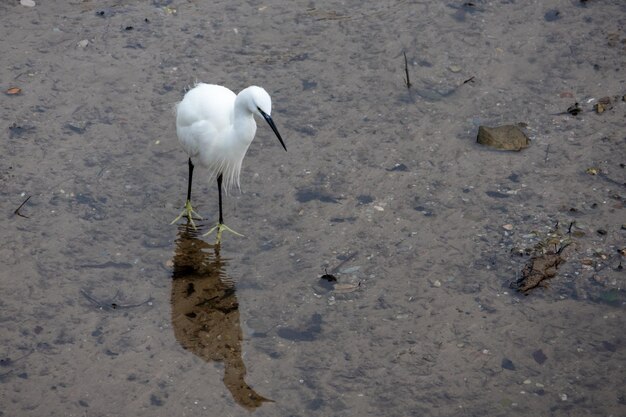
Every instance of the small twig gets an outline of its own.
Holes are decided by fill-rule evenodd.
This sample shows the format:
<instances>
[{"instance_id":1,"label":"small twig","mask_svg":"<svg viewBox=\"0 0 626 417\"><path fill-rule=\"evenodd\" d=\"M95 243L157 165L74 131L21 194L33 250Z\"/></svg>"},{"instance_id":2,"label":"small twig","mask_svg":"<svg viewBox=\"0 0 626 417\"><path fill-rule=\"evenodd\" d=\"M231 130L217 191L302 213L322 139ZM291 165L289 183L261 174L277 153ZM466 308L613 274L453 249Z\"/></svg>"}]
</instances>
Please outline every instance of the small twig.
<instances>
[{"instance_id":1,"label":"small twig","mask_svg":"<svg viewBox=\"0 0 626 417\"><path fill-rule=\"evenodd\" d=\"M408 63L406 52L403 52L404 58L405 68L406 80L405 80L407 88L408 90L411 86L411 84L409 76Z\"/></svg>"},{"instance_id":2,"label":"small twig","mask_svg":"<svg viewBox=\"0 0 626 417\"><path fill-rule=\"evenodd\" d=\"M609 177L604 173L600 171L598 174L598 176L611 183L615 185L624 187L626 186L626 182L621 183Z\"/></svg>"},{"instance_id":3,"label":"small twig","mask_svg":"<svg viewBox=\"0 0 626 417\"><path fill-rule=\"evenodd\" d=\"M114 301L120 293L119 289L116 294L111 301L101 301L88 294L86 291L81 289L80 291L83 296L92 303L99 308L103 310L119 309L123 309L134 308L142 306L152 301L152 296L143 302L137 304L121 305L114 302Z\"/></svg>"},{"instance_id":4,"label":"small twig","mask_svg":"<svg viewBox=\"0 0 626 417\"><path fill-rule=\"evenodd\" d=\"M554 252L559 255L560 255L564 249L571 245L572 243L573 242L570 242L563 244L559 249ZM556 246L555 244L555 248L556 250Z\"/></svg>"},{"instance_id":5,"label":"small twig","mask_svg":"<svg viewBox=\"0 0 626 417\"><path fill-rule=\"evenodd\" d=\"M545 156L544 159L544 163L547 163L549 151L550 149L550 144L548 144L546 148Z\"/></svg>"},{"instance_id":6,"label":"small twig","mask_svg":"<svg viewBox=\"0 0 626 417\"><path fill-rule=\"evenodd\" d=\"M470 82L474 82L475 76L474 76L470 77L471 78L465 80L464 82L463 80L463 84L470 83Z\"/></svg>"},{"instance_id":7,"label":"small twig","mask_svg":"<svg viewBox=\"0 0 626 417\"><path fill-rule=\"evenodd\" d=\"M31 197L30 194L13 213L21 217L28 218L30 218L29 217L20 213L20 209L28 202Z\"/></svg>"},{"instance_id":8,"label":"small twig","mask_svg":"<svg viewBox=\"0 0 626 417\"><path fill-rule=\"evenodd\" d=\"M572 228L576 222L575 221L571 221L573 222L570 222L568 229L568 232L566 233L571 234Z\"/></svg>"},{"instance_id":9,"label":"small twig","mask_svg":"<svg viewBox=\"0 0 626 417\"><path fill-rule=\"evenodd\" d=\"M330 275L337 273L342 266L356 257L358 253L358 251L351 253L346 259L345 259L332 269Z\"/></svg>"}]
</instances>

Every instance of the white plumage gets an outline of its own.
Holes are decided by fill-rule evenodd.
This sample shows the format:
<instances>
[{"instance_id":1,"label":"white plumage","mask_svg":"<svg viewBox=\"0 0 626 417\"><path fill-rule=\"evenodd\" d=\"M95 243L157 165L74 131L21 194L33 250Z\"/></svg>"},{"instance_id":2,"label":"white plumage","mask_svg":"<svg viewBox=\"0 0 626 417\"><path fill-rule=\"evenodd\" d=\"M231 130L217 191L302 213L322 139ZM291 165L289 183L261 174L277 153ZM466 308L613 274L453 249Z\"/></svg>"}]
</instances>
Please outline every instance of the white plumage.
<instances>
[{"instance_id":1,"label":"white plumage","mask_svg":"<svg viewBox=\"0 0 626 417\"><path fill-rule=\"evenodd\" d=\"M262 87L250 86L236 95L224 86L200 83L186 93L183 99L176 107L176 129L179 140L189 158L189 178L187 202L183 211L174 221L175 222L185 214L194 226L192 218L193 210L190 204L193 169L196 164L208 170L209 180L217 179L219 192L220 219L217 226L208 232L218 229L218 243L221 236L221 230L231 230L223 225L221 197L222 187L226 193L235 186L240 187L240 172L243 159L256 133L256 125L254 115L264 118L269 124L285 150L285 145L271 117L271 97Z\"/></svg>"}]
</instances>

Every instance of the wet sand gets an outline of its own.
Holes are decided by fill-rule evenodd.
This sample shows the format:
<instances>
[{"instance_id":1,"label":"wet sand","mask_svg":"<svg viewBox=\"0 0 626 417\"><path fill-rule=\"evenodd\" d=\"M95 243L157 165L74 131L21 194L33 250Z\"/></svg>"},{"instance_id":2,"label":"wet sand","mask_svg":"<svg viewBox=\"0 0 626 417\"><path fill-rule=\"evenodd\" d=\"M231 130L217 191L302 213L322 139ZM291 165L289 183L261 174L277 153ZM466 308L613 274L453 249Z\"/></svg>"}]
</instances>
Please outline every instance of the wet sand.
<instances>
[{"instance_id":1,"label":"wet sand","mask_svg":"<svg viewBox=\"0 0 626 417\"><path fill-rule=\"evenodd\" d=\"M130 4L112 1L38 2L33 8L7 1L0 5L0 85L3 99L0 180L3 241L0 247L0 415L7 416L309 416L399 416L622 415L625 405L624 273L626 150L626 6L620 1L474 2L472 7L459 2L172 2L165 0ZM218 254L211 242L170 223L185 203L187 160L176 139L173 106L196 81L224 84L237 91L251 84L263 85L273 97L273 117L288 147L286 154L263 122L242 166L242 192L225 198L226 223L247 237L226 236ZM569 242L555 276L523 296L510 288L532 256ZM520 152L496 152L475 143L478 125L523 124L532 144ZM207 231L217 219L217 192L197 171L194 183L194 207L206 217L200 231ZM599 114L592 107L603 97L611 96L613 107ZM562 113L576 101L583 110L578 116ZM339 278L334 287L319 278L326 273ZM407 90L403 52L407 57L411 88ZM10 87L20 87L21 94L4 94ZM215 336L215 320L224 328Z\"/></svg>"}]
</instances>

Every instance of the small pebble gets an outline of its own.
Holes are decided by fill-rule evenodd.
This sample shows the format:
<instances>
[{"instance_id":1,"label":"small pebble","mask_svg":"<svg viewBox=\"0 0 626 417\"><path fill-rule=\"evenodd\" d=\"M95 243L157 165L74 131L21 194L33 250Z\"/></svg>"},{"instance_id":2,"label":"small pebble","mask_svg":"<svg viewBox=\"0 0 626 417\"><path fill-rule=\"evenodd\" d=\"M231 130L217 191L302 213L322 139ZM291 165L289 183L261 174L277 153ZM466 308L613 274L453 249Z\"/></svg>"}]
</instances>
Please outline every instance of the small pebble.
<instances>
[{"instance_id":1,"label":"small pebble","mask_svg":"<svg viewBox=\"0 0 626 417\"><path fill-rule=\"evenodd\" d=\"M380 206L373 206L374 209L378 211L382 211L380 212L384 211L384 208Z\"/></svg>"},{"instance_id":2,"label":"small pebble","mask_svg":"<svg viewBox=\"0 0 626 417\"><path fill-rule=\"evenodd\" d=\"M506 224L502 226L505 230L509 231L513 230L513 225L511 224Z\"/></svg>"},{"instance_id":3,"label":"small pebble","mask_svg":"<svg viewBox=\"0 0 626 417\"><path fill-rule=\"evenodd\" d=\"M562 392L559 396L562 402L563 401L567 401L568 397L567 394L563 393Z\"/></svg>"},{"instance_id":4,"label":"small pebble","mask_svg":"<svg viewBox=\"0 0 626 417\"><path fill-rule=\"evenodd\" d=\"M515 366L511 360L507 358L503 358L501 365L502 368L513 371L516 369Z\"/></svg>"},{"instance_id":5,"label":"small pebble","mask_svg":"<svg viewBox=\"0 0 626 417\"><path fill-rule=\"evenodd\" d=\"M548 10L544 15L544 19L549 22L552 22L557 20L560 19L560 13L559 11L555 9L550 9L552 10Z\"/></svg>"},{"instance_id":6,"label":"small pebble","mask_svg":"<svg viewBox=\"0 0 626 417\"><path fill-rule=\"evenodd\" d=\"M433 282L433 286L438 288L441 287L442 284L441 283L439 280L436 280Z\"/></svg>"}]
</instances>

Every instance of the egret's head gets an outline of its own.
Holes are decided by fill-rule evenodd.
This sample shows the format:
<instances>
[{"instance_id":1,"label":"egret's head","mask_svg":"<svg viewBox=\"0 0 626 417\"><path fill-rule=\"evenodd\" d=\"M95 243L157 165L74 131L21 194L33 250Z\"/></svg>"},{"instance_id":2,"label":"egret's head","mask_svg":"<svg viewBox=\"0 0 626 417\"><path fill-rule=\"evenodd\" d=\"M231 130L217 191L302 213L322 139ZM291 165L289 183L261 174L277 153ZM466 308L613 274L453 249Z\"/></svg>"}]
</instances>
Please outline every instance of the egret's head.
<instances>
[{"instance_id":1,"label":"egret's head","mask_svg":"<svg viewBox=\"0 0 626 417\"><path fill-rule=\"evenodd\" d=\"M252 113L266 120L276 135L286 152L286 147L282 138L277 129L275 124L272 119L271 114L271 97L263 88L256 86L251 86L244 90L246 93L248 109Z\"/></svg>"},{"instance_id":2,"label":"egret's head","mask_svg":"<svg viewBox=\"0 0 626 417\"><path fill-rule=\"evenodd\" d=\"M271 97L262 87L252 86L248 88L250 95L251 99L249 103L249 110L254 114L260 117L266 117L262 114L271 115Z\"/></svg>"}]
</instances>

